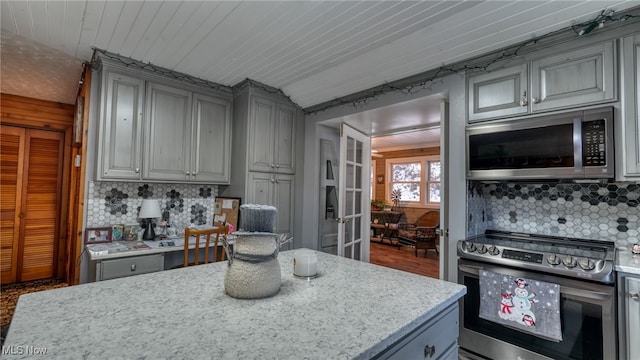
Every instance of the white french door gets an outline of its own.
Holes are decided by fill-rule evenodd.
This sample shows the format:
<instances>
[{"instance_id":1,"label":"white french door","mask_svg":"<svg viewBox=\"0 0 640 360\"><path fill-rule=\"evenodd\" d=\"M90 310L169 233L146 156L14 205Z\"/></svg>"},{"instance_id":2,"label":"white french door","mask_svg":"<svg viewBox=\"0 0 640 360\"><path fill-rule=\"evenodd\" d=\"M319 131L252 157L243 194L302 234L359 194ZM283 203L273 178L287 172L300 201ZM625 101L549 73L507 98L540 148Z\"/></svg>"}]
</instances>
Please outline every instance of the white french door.
<instances>
[{"instance_id":1,"label":"white french door","mask_svg":"<svg viewBox=\"0 0 640 360\"><path fill-rule=\"evenodd\" d=\"M369 262L369 228L370 214L368 205L370 201L369 192L370 182L371 142L370 137L344 124L341 124L340 157L338 213L338 244L337 255L345 257Z\"/></svg>"}]
</instances>

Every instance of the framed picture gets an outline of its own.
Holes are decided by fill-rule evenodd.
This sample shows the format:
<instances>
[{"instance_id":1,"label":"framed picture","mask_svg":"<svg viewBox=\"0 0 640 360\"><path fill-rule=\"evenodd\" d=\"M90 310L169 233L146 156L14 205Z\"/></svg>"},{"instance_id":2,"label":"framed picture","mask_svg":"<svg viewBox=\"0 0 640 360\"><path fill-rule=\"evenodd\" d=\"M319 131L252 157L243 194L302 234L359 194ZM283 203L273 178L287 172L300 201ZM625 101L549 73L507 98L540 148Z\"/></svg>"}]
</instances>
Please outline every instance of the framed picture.
<instances>
[{"instance_id":1,"label":"framed picture","mask_svg":"<svg viewBox=\"0 0 640 360\"><path fill-rule=\"evenodd\" d=\"M112 226L112 241L120 241L124 240L124 225L122 224L115 224L113 225Z\"/></svg>"},{"instance_id":2,"label":"framed picture","mask_svg":"<svg viewBox=\"0 0 640 360\"><path fill-rule=\"evenodd\" d=\"M84 237L84 244L90 244L107 243L112 241L112 227L95 227L93 228L85 228Z\"/></svg>"},{"instance_id":3,"label":"framed picture","mask_svg":"<svg viewBox=\"0 0 640 360\"><path fill-rule=\"evenodd\" d=\"M239 213L239 209L241 198L231 197L216 197L214 204L214 216L213 225L219 225L223 223L227 223L233 226L236 231L238 229L240 212Z\"/></svg>"},{"instance_id":4,"label":"framed picture","mask_svg":"<svg viewBox=\"0 0 640 360\"><path fill-rule=\"evenodd\" d=\"M142 228L139 224L125 224L123 230L123 240L126 241L137 241L138 239L138 234Z\"/></svg>"}]
</instances>

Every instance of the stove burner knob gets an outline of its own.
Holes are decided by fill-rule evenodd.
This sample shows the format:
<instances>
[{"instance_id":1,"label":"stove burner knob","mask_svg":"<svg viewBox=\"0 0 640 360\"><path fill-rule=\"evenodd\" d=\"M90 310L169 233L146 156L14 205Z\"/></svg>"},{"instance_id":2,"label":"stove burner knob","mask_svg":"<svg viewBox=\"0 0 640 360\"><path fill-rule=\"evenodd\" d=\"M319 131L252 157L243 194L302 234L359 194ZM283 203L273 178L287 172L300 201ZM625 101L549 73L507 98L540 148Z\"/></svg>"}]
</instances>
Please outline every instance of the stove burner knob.
<instances>
[{"instance_id":1,"label":"stove burner knob","mask_svg":"<svg viewBox=\"0 0 640 360\"><path fill-rule=\"evenodd\" d=\"M500 252L500 251L495 245L491 245L488 250L489 254L494 256L499 254Z\"/></svg>"},{"instance_id":2,"label":"stove burner knob","mask_svg":"<svg viewBox=\"0 0 640 360\"><path fill-rule=\"evenodd\" d=\"M552 254L548 256L547 261L549 264L554 265L558 265L562 262L561 261L560 257L555 254Z\"/></svg>"},{"instance_id":3,"label":"stove burner knob","mask_svg":"<svg viewBox=\"0 0 640 360\"><path fill-rule=\"evenodd\" d=\"M477 252L480 254L485 254L488 250L487 248L484 244L480 246L481 247L477 249Z\"/></svg>"},{"instance_id":4,"label":"stove burner knob","mask_svg":"<svg viewBox=\"0 0 640 360\"><path fill-rule=\"evenodd\" d=\"M595 263L589 259L588 258L584 258L578 262L578 265L584 270L585 270L589 271L594 269L595 267Z\"/></svg>"},{"instance_id":5,"label":"stove burner knob","mask_svg":"<svg viewBox=\"0 0 640 360\"><path fill-rule=\"evenodd\" d=\"M470 241L464 241L463 246L464 244L464 249L470 252L474 252L476 249L476 247L474 243Z\"/></svg>"},{"instance_id":6,"label":"stove burner knob","mask_svg":"<svg viewBox=\"0 0 640 360\"><path fill-rule=\"evenodd\" d=\"M564 265L569 268L574 268L577 264L576 260L570 255L567 255L562 261L563 265Z\"/></svg>"}]
</instances>

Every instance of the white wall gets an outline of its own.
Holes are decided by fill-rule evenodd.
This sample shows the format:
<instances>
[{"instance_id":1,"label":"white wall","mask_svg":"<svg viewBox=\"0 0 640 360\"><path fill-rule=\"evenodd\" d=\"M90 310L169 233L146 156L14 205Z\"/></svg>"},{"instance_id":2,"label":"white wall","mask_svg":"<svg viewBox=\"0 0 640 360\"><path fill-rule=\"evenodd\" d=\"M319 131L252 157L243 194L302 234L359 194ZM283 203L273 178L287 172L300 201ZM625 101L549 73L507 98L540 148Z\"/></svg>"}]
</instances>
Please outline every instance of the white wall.
<instances>
[{"instance_id":1,"label":"white wall","mask_svg":"<svg viewBox=\"0 0 640 360\"><path fill-rule=\"evenodd\" d=\"M303 203L303 221L302 226L305 231L302 247L318 248L318 232L317 223L319 207L319 180L320 176L319 159L319 141L321 134L320 123L360 112L427 96L443 94L447 97L450 104L449 130L450 138L447 143L452 144L449 149L448 180L451 190L447 198L449 213L449 237L445 241L445 246L442 250L444 263L444 272L440 277L450 281L457 281L456 241L465 238L466 220L466 194L464 136L465 132L465 85L464 74L459 73L438 79L427 88L408 96L397 92L388 93L380 96L364 105L346 105L329 109L320 113L306 116L305 149Z\"/></svg>"}]
</instances>

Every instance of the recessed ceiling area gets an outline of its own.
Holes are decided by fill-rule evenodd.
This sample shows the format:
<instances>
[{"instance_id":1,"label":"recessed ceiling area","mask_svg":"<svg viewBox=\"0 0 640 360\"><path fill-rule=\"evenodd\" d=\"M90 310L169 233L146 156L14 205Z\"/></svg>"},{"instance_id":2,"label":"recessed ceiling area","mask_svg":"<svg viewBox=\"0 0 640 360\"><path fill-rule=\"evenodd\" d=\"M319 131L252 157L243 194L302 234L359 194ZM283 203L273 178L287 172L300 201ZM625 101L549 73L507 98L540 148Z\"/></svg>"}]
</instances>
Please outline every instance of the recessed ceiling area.
<instances>
[{"instance_id":1,"label":"recessed ceiling area","mask_svg":"<svg viewBox=\"0 0 640 360\"><path fill-rule=\"evenodd\" d=\"M306 108L390 82L501 49L594 18L604 9L620 11L639 5L637 1L281 1L150 1L132 0L120 1L102 0L4 1L0 2L0 23L2 30L1 92L66 103L75 103L75 93L82 70L80 64L91 60L93 47L210 81L230 86L248 78L282 89L297 105ZM377 134L386 131L386 123L380 122L380 128L373 129Z\"/></svg>"}]
</instances>

